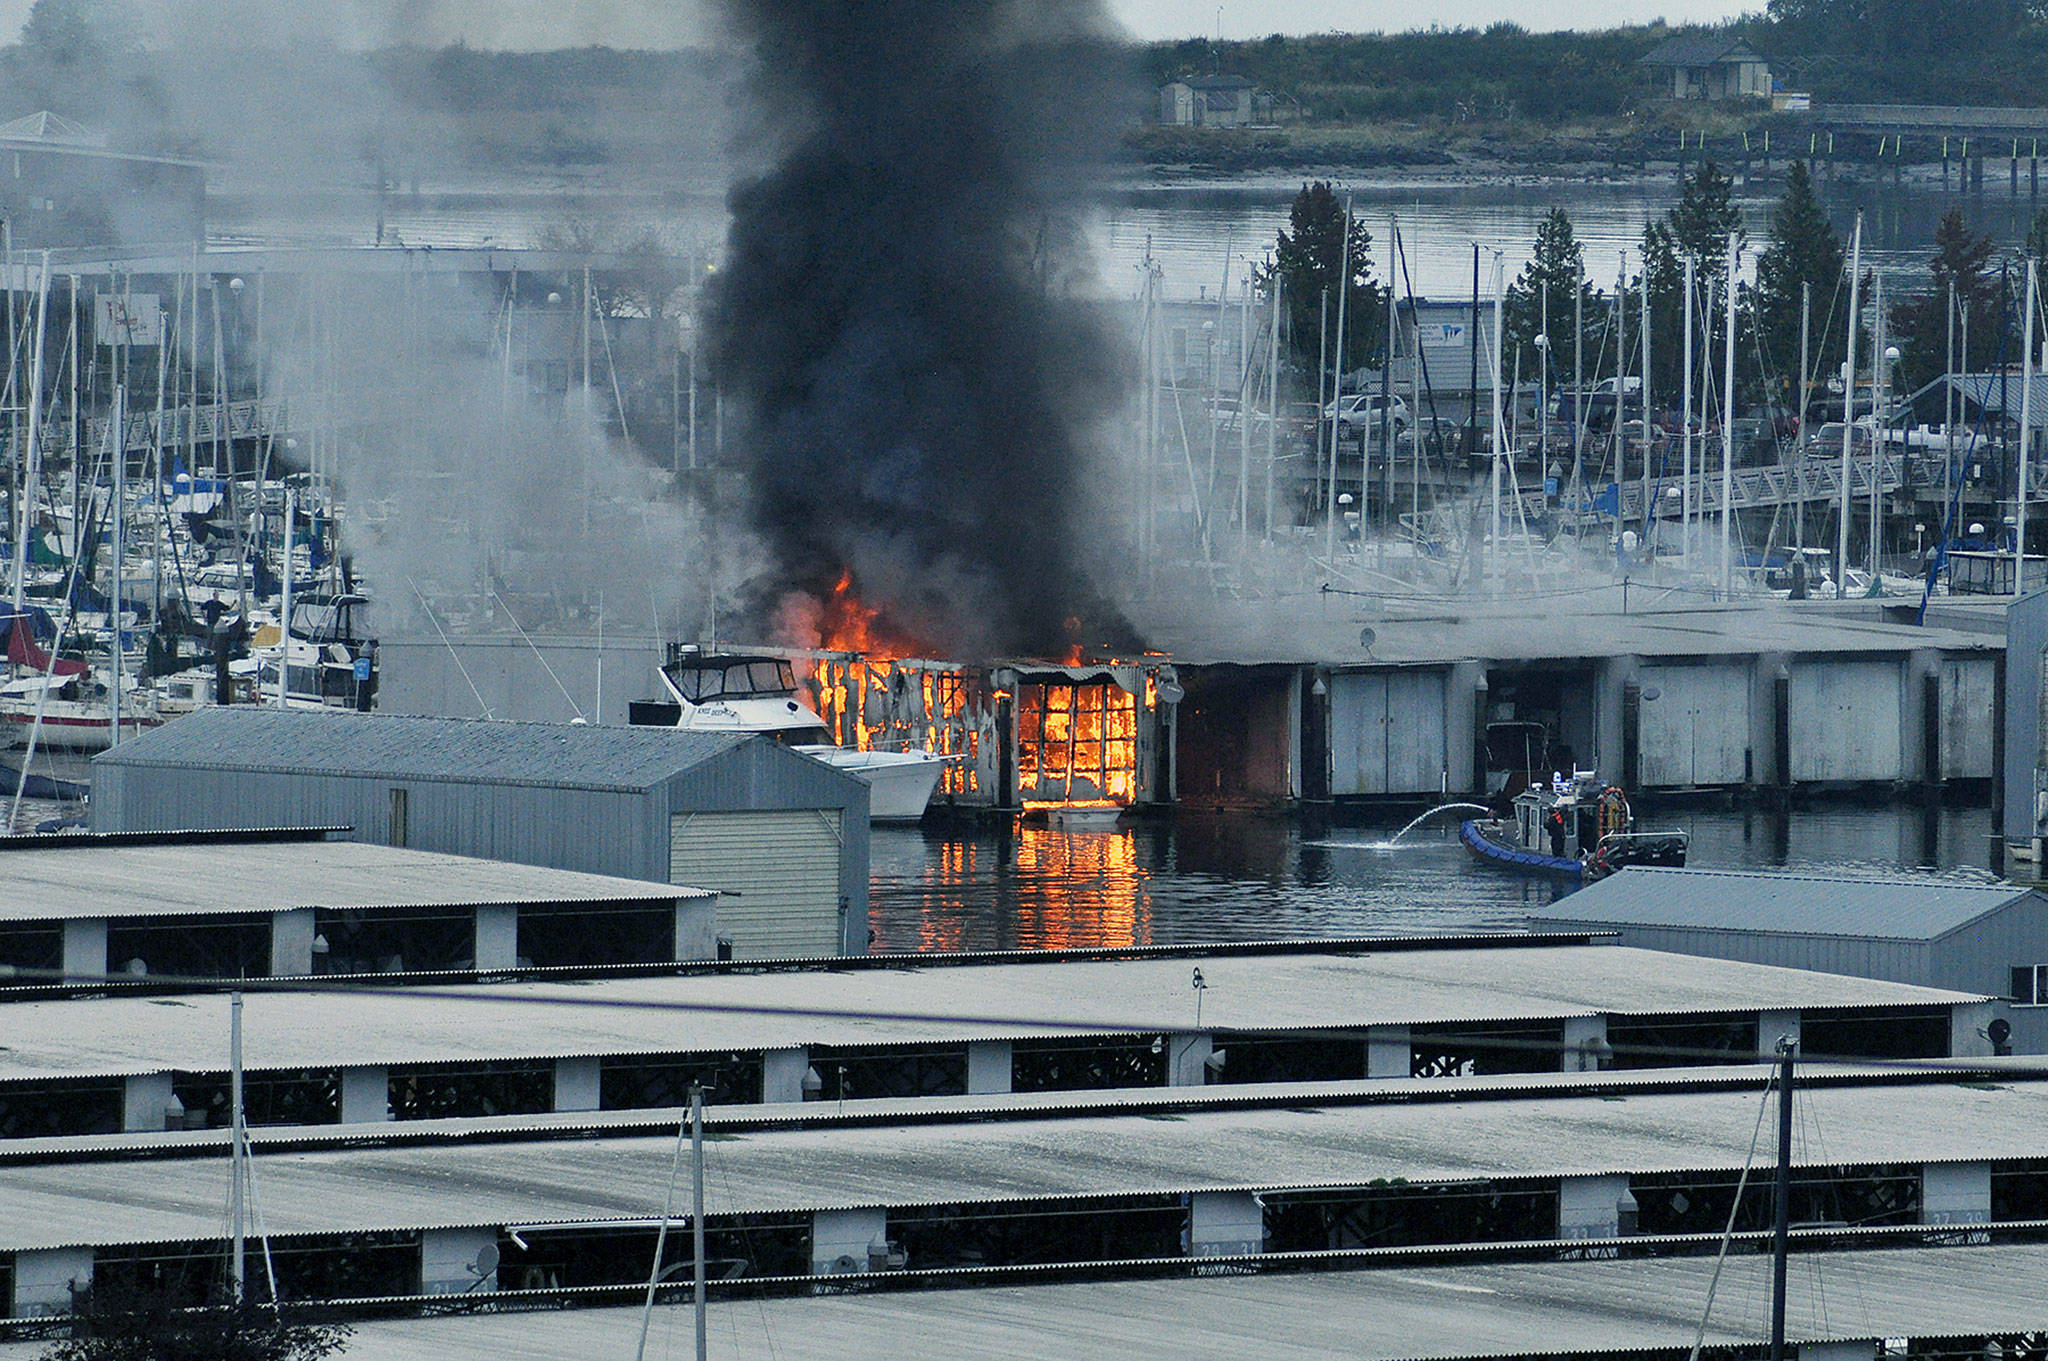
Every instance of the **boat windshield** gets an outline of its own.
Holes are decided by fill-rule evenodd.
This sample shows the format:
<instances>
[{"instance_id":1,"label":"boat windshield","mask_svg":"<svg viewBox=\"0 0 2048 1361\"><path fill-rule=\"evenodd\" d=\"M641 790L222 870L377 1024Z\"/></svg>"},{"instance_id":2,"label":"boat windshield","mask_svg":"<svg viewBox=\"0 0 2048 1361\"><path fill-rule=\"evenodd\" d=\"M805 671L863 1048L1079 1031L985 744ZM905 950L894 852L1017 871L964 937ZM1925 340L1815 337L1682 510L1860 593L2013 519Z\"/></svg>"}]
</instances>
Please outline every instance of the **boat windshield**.
<instances>
[{"instance_id":1,"label":"boat windshield","mask_svg":"<svg viewBox=\"0 0 2048 1361\"><path fill-rule=\"evenodd\" d=\"M771 697L795 693L796 685L792 667L787 661L772 659L752 660L722 663L709 661L693 666L677 666L670 674L683 698L695 702L726 698Z\"/></svg>"}]
</instances>

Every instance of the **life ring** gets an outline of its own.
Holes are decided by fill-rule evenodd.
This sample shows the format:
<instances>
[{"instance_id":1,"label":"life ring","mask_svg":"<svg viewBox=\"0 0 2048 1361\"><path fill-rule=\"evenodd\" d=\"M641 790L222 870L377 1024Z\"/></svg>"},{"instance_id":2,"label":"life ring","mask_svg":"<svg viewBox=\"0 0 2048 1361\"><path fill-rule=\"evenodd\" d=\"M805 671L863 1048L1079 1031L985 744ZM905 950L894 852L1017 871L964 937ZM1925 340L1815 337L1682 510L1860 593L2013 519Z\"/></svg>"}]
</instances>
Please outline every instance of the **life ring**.
<instances>
[{"instance_id":1,"label":"life ring","mask_svg":"<svg viewBox=\"0 0 2048 1361\"><path fill-rule=\"evenodd\" d=\"M1597 826L1601 837L1628 832L1630 823L1630 810L1625 794L1618 786L1608 786L1601 791L1597 804Z\"/></svg>"}]
</instances>

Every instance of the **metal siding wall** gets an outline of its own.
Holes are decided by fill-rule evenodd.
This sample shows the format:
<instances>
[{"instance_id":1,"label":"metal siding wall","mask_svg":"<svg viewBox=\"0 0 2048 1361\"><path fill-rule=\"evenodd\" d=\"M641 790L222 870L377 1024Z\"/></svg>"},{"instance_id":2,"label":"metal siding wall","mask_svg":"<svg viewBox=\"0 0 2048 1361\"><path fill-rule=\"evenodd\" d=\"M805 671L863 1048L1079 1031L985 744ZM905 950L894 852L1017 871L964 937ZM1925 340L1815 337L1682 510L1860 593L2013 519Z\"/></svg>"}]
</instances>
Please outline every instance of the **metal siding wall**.
<instances>
[{"instance_id":1,"label":"metal siding wall","mask_svg":"<svg viewBox=\"0 0 2048 1361\"><path fill-rule=\"evenodd\" d=\"M2007 839L2024 841L2034 836L2035 822L2034 772L2041 759L2039 704L2044 649L2048 649L2048 591L2037 591L2012 604L2007 610L2006 721L2002 829Z\"/></svg>"},{"instance_id":2,"label":"metal siding wall","mask_svg":"<svg viewBox=\"0 0 2048 1361\"><path fill-rule=\"evenodd\" d=\"M410 848L666 882L666 872L649 874L644 820L637 815L648 797L641 793L376 778L149 768L120 770L121 795L109 805L94 804L94 829L108 831L344 825L355 829L348 839L384 844L389 842L391 788L408 790L408 843Z\"/></svg>"},{"instance_id":3,"label":"metal siding wall","mask_svg":"<svg viewBox=\"0 0 2048 1361\"><path fill-rule=\"evenodd\" d=\"M1961 931L1953 932L1930 944L1930 977L1936 986L2003 997L2010 985L2009 970L2015 966L2048 964L2048 906L2037 895L2029 897Z\"/></svg>"},{"instance_id":4,"label":"metal siding wall","mask_svg":"<svg viewBox=\"0 0 2048 1361\"><path fill-rule=\"evenodd\" d=\"M1882 661L1802 658L1793 666L1789 699L1793 780L1801 782L1893 781L1901 778L1901 664L1893 659Z\"/></svg>"},{"instance_id":5,"label":"metal siding wall","mask_svg":"<svg viewBox=\"0 0 2048 1361\"><path fill-rule=\"evenodd\" d=\"M1617 929L1621 945L1686 955L1933 986L1962 986L1931 979L1926 948L1919 943L1870 938L1780 934L1681 927L1644 926L1618 923L1599 925L1537 917L1530 924L1536 930Z\"/></svg>"}]
</instances>

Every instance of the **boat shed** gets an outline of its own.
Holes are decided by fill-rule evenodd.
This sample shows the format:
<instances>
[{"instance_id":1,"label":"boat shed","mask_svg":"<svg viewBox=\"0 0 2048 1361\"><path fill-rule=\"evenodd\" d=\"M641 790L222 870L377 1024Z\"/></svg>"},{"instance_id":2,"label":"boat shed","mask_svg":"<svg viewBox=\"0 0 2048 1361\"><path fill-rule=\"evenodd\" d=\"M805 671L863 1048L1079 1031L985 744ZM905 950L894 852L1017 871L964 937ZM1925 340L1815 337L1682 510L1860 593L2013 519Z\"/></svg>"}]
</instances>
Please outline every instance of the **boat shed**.
<instances>
[{"instance_id":1,"label":"boat shed","mask_svg":"<svg viewBox=\"0 0 2048 1361\"><path fill-rule=\"evenodd\" d=\"M720 894L719 931L736 958L793 957L866 951L869 793L861 780L764 738L606 725L520 723L246 706L202 709L100 755L94 762L93 829L102 832L340 826L356 841L647 881L688 884Z\"/></svg>"},{"instance_id":2,"label":"boat shed","mask_svg":"<svg viewBox=\"0 0 2048 1361\"><path fill-rule=\"evenodd\" d=\"M103 975L243 978L646 964L713 957L716 895L704 890L358 842L332 841L322 828L282 832L93 834L0 838L0 967L91 980Z\"/></svg>"},{"instance_id":3,"label":"boat shed","mask_svg":"<svg viewBox=\"0 0 2048 1361\"><path fill-rule=\"evenodd\" d=\"M1264 1361L1445 1361L1541 1355L1667 1361L1693 1346L1711 1277L1719 1277L1719 1299L1702 1338L1715 1355L1762 1355L1770 1335L1771 1257L1752 1252L1718 1263L1710 1257L1461 1262L1400 1260L1394 1270L1285 1268L1267 1260L1255 1274L1230 1267L1109 1277L1100 1271L1040 1272L1028 1284L990 1274L941 1291L830 1291L806 1298L711 1297L707 1355L719 1361L774 1355L785 1361L838 1361L850 1356L888 1356L894 1361L954 1361L958 1358L1086 1357L1109 1361L1255 1356ZM1899 1354L1898 1339L1911 1338L1914 1356L2017 1356L2048 1317L2038 1293L2015 1285L2048 1271L2048 1247L2025 1245L1898 1248L1797 1257L1790 1292L1786 1334L1799 1361L1866 1361ZM627 1355L640 1335L644 1313L637 1307L508 1312L461 1311L420 1319L368 1319L355 1326L355 1344L384 1361L466 1361L483 1355L512 1361ZM667 1296L652 1316L657 1339L687 1334L688 1316ZM0 1361L33 1361L40 1344L0 1347Z\"/></svg>"},{"instance_id":4,"label":"boat shed","mask_svg":"<svg viewBox=\"0 0 2048 1361\"><path fill-rule=\"evenodd\" d=\"M1614 930L1628 946L1901 982L2009 998L2013 1046L2022 1053L2048 1052L2048 894L2017 885L1956 883L1937 879L1878 879L1810 874L1635 867L1551 903L1532 916L1532 930Z\"/></svg>"},{"instance_id":5,"label":"boat shed","mask_svg":"<svg viewBox=\"0 0 2048 1361\"><path fill-rule=\"evenodd\" d=\"M789 1104L850 1098L918 1098L1389 1078L1403 1081L1749 1062L1789 1033L1813 1056L1922 1060L1984 1056L1995 1005L1978 995L1590 943L1583 936L1155 949L1120 956L1085 952L993 963L971 957L888 956L801 965L671 965L667 975L349 990L345 1031L333 1023L340 1002L327 993L250 991L244 1002L244 1064L256 1123L359 1124L463 1114L543 1114L672 1106L694 1081L718 1089L724 1102ZM210 1108L225 1083L225 999L201 994L159 996L140 986L99 996L5 1002L6 1047L0 1050L0 1139L163 1128L166 1090L190 1110ZM1204 977L1199 1022L1189 980Z\"/></svg>"},{"instance_id":6,"label":"boat shed","mask_svg":"<svg viewBox=\"0 0 2048 1361\"><path fill-rule=\"evenodd\" d=\"M1415 1101L1393 1091L1328 1094L1285 1085L1242 1097L1201 1092L1178 1104L1065 1111L1013 1096L931 1114L872 1102L785 1112L714 1110L703 1205L708 1249L725 1277L783 1278L1249 1255L1462 1248L1474 1253L1601 1238L1609 1258L1647 1238L1656 1254L1712 1252L1736 1202L1736 1182L1753 1155L1762 1067L1734 1081L1676 1069L1654 1084L1610 1074L1581 1074L1550 1091L1442 1090ZM279 1260L279 1284L298 1300L330 1299L337 1280L371 1295L435 1295L482 1289L621 1288L643 1278L676 1147L673 1109L630 1130L535 1125L502 1117L335 1138L320 1130L271 1131L258 1144L266 1231L292 1246ZM1809 1134L1792 1149L1793 1183L1802 1218L1825 1206L1847 1220L1804 1240L1833 1251L1919 1226L1969 1226L1978 1238L2039 1230L2047 1187L2040 1075L1993 1064L1939 1073L1823 1074L1801 1089ZM219 1133L42 1141L0 1152L0 1262L12 1265L18 1316L63 1307L71 1280L118 1279L142 1260L204 1276L222 1258L221 1188L228 1179L227 1138ZM1760 1195L1739 1224L1759 1228Z\"/></svg>"}]
</instances>

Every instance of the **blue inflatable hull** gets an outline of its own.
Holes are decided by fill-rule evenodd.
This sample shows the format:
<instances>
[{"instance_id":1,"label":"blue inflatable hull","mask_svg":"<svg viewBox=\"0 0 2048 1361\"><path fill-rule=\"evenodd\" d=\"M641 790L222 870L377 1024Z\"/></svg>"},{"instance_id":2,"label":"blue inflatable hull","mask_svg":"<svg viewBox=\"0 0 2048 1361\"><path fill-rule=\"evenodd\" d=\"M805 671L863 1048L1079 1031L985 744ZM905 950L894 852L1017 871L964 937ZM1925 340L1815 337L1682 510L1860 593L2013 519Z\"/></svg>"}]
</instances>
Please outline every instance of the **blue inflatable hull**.
<instances>
[{"instance_id":1,"label":"blue inflatable hull","mask_svg":"<svg viewBox=\"0 0 2048 1361\"><path fill-rule=\"evenodd\" d=\"M1583 867L1579 861L1539 853L1517 847L1487 834L1486 824L1476 819L1461 823L1460 839L1471 854L1482 862L1519 873L1543 875L1576 883L1583 881Z\"/></svg>"}]
</instances>

